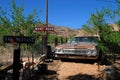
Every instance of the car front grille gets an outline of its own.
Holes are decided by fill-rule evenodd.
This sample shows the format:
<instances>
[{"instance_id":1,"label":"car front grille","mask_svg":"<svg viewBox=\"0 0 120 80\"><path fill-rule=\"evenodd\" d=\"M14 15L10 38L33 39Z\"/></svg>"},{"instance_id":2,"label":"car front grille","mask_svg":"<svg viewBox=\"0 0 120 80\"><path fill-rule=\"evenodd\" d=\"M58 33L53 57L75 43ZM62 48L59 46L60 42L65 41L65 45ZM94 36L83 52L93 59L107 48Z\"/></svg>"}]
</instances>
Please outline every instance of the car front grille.
<instances>
[{"instance_id":1,"label":"car front grille","mask_svg":"<svg viewBox=\"0 0 120 80\"><path fill-rule=\"evenodd\" d=\"M78 49L80 50L74 49L75 50L70 49L67 49L63 50L63 53L68 54L86 54L90 51L87 49Z\"/></svg>"}]
</instances>

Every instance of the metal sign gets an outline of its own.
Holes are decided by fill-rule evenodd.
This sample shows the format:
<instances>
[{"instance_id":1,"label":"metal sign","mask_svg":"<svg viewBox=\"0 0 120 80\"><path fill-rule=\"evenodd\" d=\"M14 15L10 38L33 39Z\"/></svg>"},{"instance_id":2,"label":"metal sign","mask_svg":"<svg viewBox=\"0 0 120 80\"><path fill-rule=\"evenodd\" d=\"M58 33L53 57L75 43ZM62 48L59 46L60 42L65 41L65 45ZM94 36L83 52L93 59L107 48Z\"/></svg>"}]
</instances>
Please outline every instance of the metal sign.
<instances>
[{"instance_id":1,"label":"metal sign","mask_svg":"<svg viewBox=\"0 0 120 80\"><path fill-rule=\"evenodd\" d=\"M54 31L54 27L45 27L45 31Z\"/></svg>"},{"instance_id":2,"label":"metal sign","mask_svg":"<svg viewBox=\"0 0 120 80\"><path fill-rule=\"evenodd\" d=\"M44 27L35 27L35 29L33 30L38 31L44 31Z\"/></svg>"},{"instance_id":3,"label":"metal sign","mask_svg":"<svg viewBox=\"0 0 120 80\"><path fill-rule=\"evenodd\" d=\"M22 36L4 36L3 41L7 43L35 43L35 38L34 37Z\"/></svg>"},{"instance_id":4,"label":"metal sign","mask_svg":"<svg viewBox=\"0 0 120 80\"><path fill-rule=\"evenodd\" d=\"M42 32L47 31L54 31L54 27L35 27L35 29L33 30L38 31L44 31Z\"/></svg>"}]
</instances>

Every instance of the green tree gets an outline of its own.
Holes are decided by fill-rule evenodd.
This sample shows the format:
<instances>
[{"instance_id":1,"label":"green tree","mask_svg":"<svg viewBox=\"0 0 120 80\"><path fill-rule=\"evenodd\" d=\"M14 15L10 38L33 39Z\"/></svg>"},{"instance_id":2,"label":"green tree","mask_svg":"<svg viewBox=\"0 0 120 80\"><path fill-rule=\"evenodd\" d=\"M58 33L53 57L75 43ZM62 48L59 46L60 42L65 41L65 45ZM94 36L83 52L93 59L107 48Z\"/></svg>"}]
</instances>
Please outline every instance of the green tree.
<instances>
[{"instance_id":1,"label":"green tree","mask_svg":"<svg viewBox=\"0 0 120 80\"><path fill-rule=\"evenodd\" d=\"M86 32L94 34L94 33L98 33L101 39L100 43L99 41L99 46L101 49L103 53L109 53L107 54L111 53L116 54L116 53L120 53L120 37L119 33L120 35L120 30L118 31L114 31L114 27L113 29L114 26L110 26L107 22L109 18L110 21L110 19L114 21L115 18L116 20L116 17L120 17L120 10L119 12L120 8L120 3L118 3L119 5L118 4L118 9L114 10L110 9L112 8L105 9L105 7L102 11L98 11L98 9L95 13L91 14L90 18L88 22L90 23L88 25L88 23L83 26L83 28ZM120 26L120 20L117 21L118 26ZM116 24L115 22L114 24Z\"/></svg>"},{"instance_id":2,"label":"green tree","mask_svg":"<svg viewBox=\"0 0 120 80\"><path fill-rule=\"evenodd\" d=\"M39 23L40 24L41 24L40 20L37 14L37 11L35 10L31 13L29 13L29 14L25 16L24 13L24 0L22 0L22 2L21 6L18 6L15 2L15 0L11 0L10 7L7 7L10 9L5 10L7 9L2 8L2 6L0 6L0 45L4 45L2 44L3 42L3 36L7 35L16 36L31 36L35 37L36 41L36 45L35 43L36 46L38 41L39 43L40 41L39 37L40 38L39 36L38 38L39 34L36 34L33 32L35 24Z\"/></svg>"}]
</instances>

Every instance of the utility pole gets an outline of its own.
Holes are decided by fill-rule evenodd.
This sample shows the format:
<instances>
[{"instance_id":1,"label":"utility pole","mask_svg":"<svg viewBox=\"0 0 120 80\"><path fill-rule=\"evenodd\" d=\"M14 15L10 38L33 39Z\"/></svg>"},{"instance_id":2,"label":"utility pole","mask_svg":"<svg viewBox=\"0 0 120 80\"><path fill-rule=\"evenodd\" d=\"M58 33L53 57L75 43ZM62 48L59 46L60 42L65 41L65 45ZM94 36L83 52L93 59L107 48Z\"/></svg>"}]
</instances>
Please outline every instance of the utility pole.
<instances>
[{"instance_id":1,"label":"utility pole","mask_svg":"<svg viewBox=\"0 0 120 80\"><path fill-rule=\"evenodd\" d=\"M46 57L47 55L47 43L48 39L47 41L48 37L48 32L46 31L44 36L43 39L43 52L45 55ZM46 0L46 23L45 27L48 27L48 0Z\"/></svg>"},{"instance_id":2,"label":"utility pole","mask_svg":"<svg viewBox=\"0 0 120 80\"><path fill-rule=\"evenodd\" d=\"M48 27L48 0L46 0L46 27Z\"/></svg>"}]
</instances>

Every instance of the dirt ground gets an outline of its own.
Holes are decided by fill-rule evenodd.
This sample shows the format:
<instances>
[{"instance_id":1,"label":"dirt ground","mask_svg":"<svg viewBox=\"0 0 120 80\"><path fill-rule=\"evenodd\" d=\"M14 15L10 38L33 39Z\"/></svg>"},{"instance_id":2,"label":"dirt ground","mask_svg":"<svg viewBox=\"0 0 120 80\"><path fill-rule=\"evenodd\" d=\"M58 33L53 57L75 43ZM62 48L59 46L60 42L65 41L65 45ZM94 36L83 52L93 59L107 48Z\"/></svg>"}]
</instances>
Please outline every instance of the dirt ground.
<instances>
[{"instance_id":1,"label":"dirt ground","mask_svg":"<svg viewBox=\"0 0 120 80\"><path fill-rule=\"evenodd\" d=\"M47 63L48 65L48 70L46 74L41 76L40 75L38 80L97 80L98 76L99 78L100 72L101 71L107 67L108 66L102 65L98 68L98 67L97 63L85 62L81 62L77 61L79 62L73 61L64 61L64 62L60 60L55 60L51 63Z\"/></svg>"},{"instance_id":2,"label":"dirt ground","mask_svg":"<svg viewBox=\"0 0 120 80\"><path fill-rule=\"evenodd\" d=\"M98 68L98 64L96 62L86 61L81 60L79 61L69 60L65 61L57 60L53 60L53 62L46 62L47 66L48 64L48 69L45 74L41 75L37 74L32 80L97 80L100 76L101 78L101 71L102 71L110 65L100 65ZM12 61L12 55L7 54L8 57L5 59L1 54L0 61L0 62L4 62L6 59L7 61L8 62ZM119 67L120 70L120 62L119 60L118 62L119 64L115 65ZM8 58L9 56L10 58ZM8 60L10 59L10 61ZM120 80L119 78L118 80Z\"/></svg>"}]
</instances>

